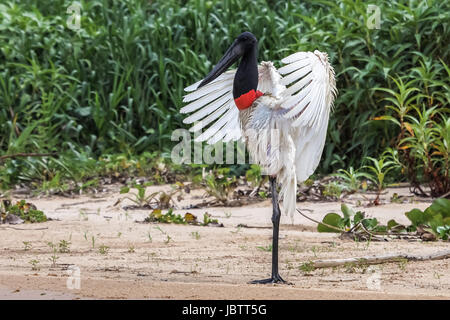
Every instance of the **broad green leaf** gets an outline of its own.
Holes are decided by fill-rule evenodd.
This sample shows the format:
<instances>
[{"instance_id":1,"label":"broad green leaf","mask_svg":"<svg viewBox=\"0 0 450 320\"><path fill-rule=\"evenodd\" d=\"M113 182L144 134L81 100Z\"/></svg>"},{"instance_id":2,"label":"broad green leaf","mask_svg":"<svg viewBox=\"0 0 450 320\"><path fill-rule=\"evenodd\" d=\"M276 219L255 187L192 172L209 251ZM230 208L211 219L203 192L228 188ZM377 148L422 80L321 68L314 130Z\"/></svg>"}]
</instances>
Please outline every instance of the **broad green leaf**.
<instances>
[{"instance_id":1,"label":"broad green leaf","mask_svg":"<svg viewBox=\"0 0 450 320\"><path fill-rule=\"evenodd\" d=\"M377 219L375 218L371 218L369 219L364 219L362 222L362 223L367 229L372 230L376 227L377 227L378 223Z\"/></svg>"},{"instance_id":2,"label":"broad green leaf","mask_svg":"<svg viewBox=\"0 0 450 320\"><path fill-rule=\"evenodd\" d=\"M417 226L421 224L424 224L426 221L424 213L421 210L417 209L412 209L412 210L406 213L405 214L410 221L411 221L414 226Z\"/></svg>"},{"instance_id":3,"label":"broad green leaf","mask_svg":"<svg viewBox=\"0 0 450 320\"><path fill-rule=\"evenodd\" d=\"M435 200L434 200L430 208L432 210L432 214L442 214L443 217L450 217L450 200L448 199L443 198L439 198Z\"/></svg>"},{"instance_id":4,"label":"broad green leaf","mask_svg":"<svg viewBox=\"0 0 450 320\"><path fill-rule=\"evenodd\" d=\"M438 214L434 216L433 217L429 222L429 225L433 231L438 232L436 231L439 226L443 226L444 224L443 220L442 215Z\"/></svg>"},{"instance_id":5,"label":"broad green leaf","mask_svg":"<svg viewBox=\"0 0 450 320\"><path fill-rule=\"evenodd\" d=\"M355 214L354 219L354 225L355 225L364 218L364 213L363 213L360 211L359 211Z\"/></svg>"},{"instance_id":6,"label":"broad green leaf","mask_svg":"<svg viewBox=\"0 0 450 320\"><path fill-rule=\"evenodd\" d=\"M130 188L126 186L124 188L123 186L120 190L120 194L124 194L129 192L130 190Z\"/></svg>"},{"instance_id":7,"label":"broad green leaf","mask_svg":"<svg viewBox=\"0 0 450 320\"><path fill-rule=\"evenodd\" d=\"M341 206L341 210L344 216L344 218L350 219L355 215L354 211L350 208L344 203L342 203Z\"/></svg>"},{"instance_id":8,"label":"broad green leaf","mask_svg":"<svg viewBox=\"0 0 450 320\"><path fill-rule=\"evenodd\" d=\"M323 222L334 227L339 228L340 222L341 224L342 217L336 213L329 213L323 218L322 222ZM317 229L318 232L329 232L338 233L338 231L321 224L318 224Z\"/></svg>"},{"instance_id":9,"label":"broad green leaf","mask_svg":"<svg viewBox=\"0 0 450 320\"><path fill-rule=\"evenodd\" d=\"M393 219L392 219L388 221L387 225L387 229L390 230L393 228L395 228L396 231L403 230L405 229L405 226L402 225L397 222Z\"/></svg>"}]
</instances>

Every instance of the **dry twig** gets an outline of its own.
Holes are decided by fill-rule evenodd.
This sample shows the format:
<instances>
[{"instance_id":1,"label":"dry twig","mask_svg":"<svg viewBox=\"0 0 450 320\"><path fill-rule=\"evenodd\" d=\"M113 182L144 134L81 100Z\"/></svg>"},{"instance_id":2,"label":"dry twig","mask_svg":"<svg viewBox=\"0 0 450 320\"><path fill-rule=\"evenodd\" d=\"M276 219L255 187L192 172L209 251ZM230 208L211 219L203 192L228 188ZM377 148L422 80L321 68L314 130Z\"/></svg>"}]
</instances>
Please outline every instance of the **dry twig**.
<instances>
[{"instance_id":1,"label":"dry twig","mask_svg":"<svg viewBox=\"0 0 450 320\"><path fill-rule=\"evenodd\" d=\"M323 268L340 266L350 264L377 264L393 262L397 262L402 260L415 261L436 260L440 260L450 258L450 250L445 250L437 253L424 255L416 255L397 253L385 255L373 256L367 256L356 258L332 259L320 260L312 261L312 266L315 268Z\"/></svg>"}]
</instances>

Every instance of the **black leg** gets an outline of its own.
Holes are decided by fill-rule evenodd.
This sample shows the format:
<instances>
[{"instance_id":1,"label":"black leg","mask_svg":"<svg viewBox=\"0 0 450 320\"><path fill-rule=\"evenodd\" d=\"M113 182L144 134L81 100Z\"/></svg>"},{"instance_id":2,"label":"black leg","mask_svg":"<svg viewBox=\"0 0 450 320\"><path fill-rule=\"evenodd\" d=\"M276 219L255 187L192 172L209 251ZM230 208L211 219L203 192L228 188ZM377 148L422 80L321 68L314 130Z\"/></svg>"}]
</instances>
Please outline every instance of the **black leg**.
<instances>
[{"instance_id":1,"label":"black leg","mask_svg":"<svg viewBox=\"0 0 450 320\"><path fill-rule=\"evenodd\" d=\"M273 213L272 217L273 229L272 257L272 274L271 278L260 280L256 280L249 282L252 284L282 283L288 283L284 280L283 280L279 274L278 267L278 250L279 230L279 226L281 214L278 202L278 197L276 187L276 177L270 177L270 181L272 196Z\"/></svg>"}]
</instances>

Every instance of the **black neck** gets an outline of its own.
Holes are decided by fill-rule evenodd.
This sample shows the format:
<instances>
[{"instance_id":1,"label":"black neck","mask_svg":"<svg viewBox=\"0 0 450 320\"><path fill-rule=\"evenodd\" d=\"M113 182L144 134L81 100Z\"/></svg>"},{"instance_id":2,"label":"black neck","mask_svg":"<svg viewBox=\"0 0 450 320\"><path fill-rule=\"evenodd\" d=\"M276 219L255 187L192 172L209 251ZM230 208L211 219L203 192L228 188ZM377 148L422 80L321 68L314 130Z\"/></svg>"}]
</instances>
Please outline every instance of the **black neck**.
<instances>
[{"instance_id":1,"label":"black neck","mask_svg":"<svg viewBox=\"0 0 450 320\"><path fill-rule=\"evenodd\" d=\"M257 53L258 55L257 45L255 44L252 48L246 51L242 58L235 76L234 80L233 89L233 93L234 99L238 98L242 95L252 90L257 90L258 80Z\"/></svg>"}]
</instances>

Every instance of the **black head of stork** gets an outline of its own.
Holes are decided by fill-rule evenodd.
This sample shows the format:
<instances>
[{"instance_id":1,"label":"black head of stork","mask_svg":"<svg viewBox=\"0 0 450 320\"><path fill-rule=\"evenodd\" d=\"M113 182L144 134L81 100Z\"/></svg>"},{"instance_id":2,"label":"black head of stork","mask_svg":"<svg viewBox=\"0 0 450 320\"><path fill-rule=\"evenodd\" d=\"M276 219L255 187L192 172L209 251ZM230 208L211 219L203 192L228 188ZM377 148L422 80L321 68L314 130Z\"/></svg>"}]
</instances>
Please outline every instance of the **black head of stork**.
<instances>
[{"instance_id":1,"label":"black head of stork","mask_svg":"<svg viewBox=\"0 0 450 320\"><path fill-rule=\"evenodd\" d=\"M254 100L254 99L263 94L257 90L258 82L258 68L257 61L258 49L256 36L249 32L244 32L239 35L225 53L218 63L199 85L201 87L211 82L227 70L232 65L241 58L238 68L234 78L233 87L233 95L236 105L240 109L244 109L249 107Z\"/></svg>"}]
</instances>

